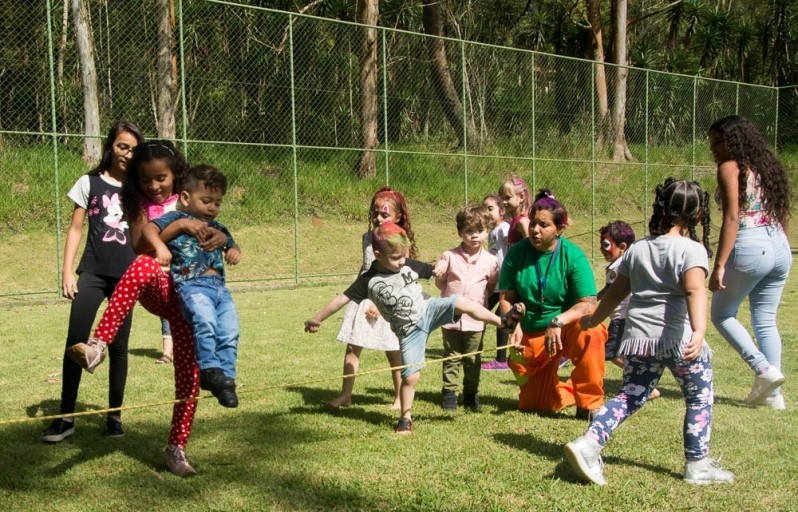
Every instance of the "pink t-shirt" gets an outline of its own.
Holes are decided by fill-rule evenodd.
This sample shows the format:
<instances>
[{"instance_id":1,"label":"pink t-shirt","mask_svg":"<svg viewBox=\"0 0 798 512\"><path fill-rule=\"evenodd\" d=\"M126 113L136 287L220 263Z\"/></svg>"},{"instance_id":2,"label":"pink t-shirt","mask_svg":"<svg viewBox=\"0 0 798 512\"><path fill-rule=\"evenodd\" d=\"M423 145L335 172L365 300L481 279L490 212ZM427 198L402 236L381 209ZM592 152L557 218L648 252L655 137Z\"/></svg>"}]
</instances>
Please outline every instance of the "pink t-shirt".
<instances>
[{"instance_id":1,"label":"pink t-shirt","mask_svg":"<svg viewBox=\"0 0 798 512\"><path fill-rule=\"evenodd\" d=\"M159 218L169 212L176 211L178 196L178 194L173 194L164 201L158 204L145 200L144 205L146 209L148 220L152 221Z\"/></svg>"},{"instance_id":2,"label":"pink t-shirt","mask_svg":"<svg viewBox=\"0 0 798 512\"><path fill-rule=\"evenodd\" d=\"M488 295L492 293L498 281L499 273L499 266L497 258L487 250L482 249L475 255L469 256L459 247L444 252L441 259L448 262L448 267L444 276L436 279L436 284L441 291L441 298L456 295L467 297L483 305L487 303ZM442 328L470 332L480 332L484 330L484 323L476 320L465 314L460 317L459 321L444 325Z\"/></svg>"}]
</instances>

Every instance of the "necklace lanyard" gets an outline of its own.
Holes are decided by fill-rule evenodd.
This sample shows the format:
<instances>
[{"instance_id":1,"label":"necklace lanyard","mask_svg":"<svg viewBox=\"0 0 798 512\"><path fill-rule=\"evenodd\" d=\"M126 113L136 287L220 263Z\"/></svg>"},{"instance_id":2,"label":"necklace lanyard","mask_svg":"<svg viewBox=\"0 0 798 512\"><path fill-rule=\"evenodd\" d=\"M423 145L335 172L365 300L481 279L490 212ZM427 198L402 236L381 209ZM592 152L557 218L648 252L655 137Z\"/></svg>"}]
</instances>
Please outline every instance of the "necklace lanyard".
<instances>
[{"instance_id":1,"label":"necklace lanyard","mask_svg":"<svg viewBox=\"0 0 798 512\"><path fill-rule=\"evenodd\" d=\"M535 262L540 295L540 311L542 314L544 303L544 291L549 275L553 261L557 258L560 248L560 239L558 239L556 247L547 265L545 276L541 271L540 262L539 264L540 255Z\"/></svg>"}]
</instances>

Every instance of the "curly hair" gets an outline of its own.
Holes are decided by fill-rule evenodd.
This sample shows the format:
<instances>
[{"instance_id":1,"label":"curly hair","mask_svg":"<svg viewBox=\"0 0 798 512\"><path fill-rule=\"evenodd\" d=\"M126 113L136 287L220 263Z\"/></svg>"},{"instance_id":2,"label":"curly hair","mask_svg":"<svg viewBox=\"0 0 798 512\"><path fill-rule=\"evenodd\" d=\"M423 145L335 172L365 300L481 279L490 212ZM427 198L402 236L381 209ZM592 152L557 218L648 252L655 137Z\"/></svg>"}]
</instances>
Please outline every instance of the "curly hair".
<instances>
[{"instance_id":1,"label":"curly hair","mask_svg":"<svg viewBox=\"0 0 798 512\"><path fill-rule=\"evenodd\" d=\"M143 215L143 203L145 196L140 187L140 180L139 167L143 164L156 160L165 160L167 167L173 172L173 194L179 194L182 190L182 181L188 169L188 165L182 155L172 142L167 140L153 140L138 145L134 148L132 157L128 164L121 193L123 210L129 222L134 222Z\"/></svg>"},{"instance_id":2,"label":"curly hair","mask_svg":"<svg viewBox=\"0 0 798 512\"><path fill-rule=\"evenodd\" d=\"M763 192L763 208L771 218L775 218L783 225L790 213L790 186L786 171L778 160L768 148L759 130L746 118L736 115L732 115L717 120L709 127L709 133L716 133L722 138L729 158L737 163L739 169L738 180L739 194L738 192L740 210L747 210L746 197L746 171L753 171L757 176Z\"/></svg>"},{"instance_id":3,"label":"curly hair","mask_svg":"<svg viewBox=\"0 0 798 512\"><path fill-rule=\"evenodd\" d=\"M384 186L375 193L371 201L369 208L369 229L372 229L371 221L375 206L376 201L380 199L386 199L393 202L399 217L398 225L403 229L410 242L410 258L415 259L418 257L419 253L416 245L415 236L411 226L411 221L410 214L405 197L398 191L386 186Z\"/></svg>"},{"instance_id":4,"label":"curly hair","mask_svg":"<svg viewBox=\"0 0 798 512\"><path fill-rule=\"evenodd\" d=\"M709 241L710 231L710 219L709 194L701 189L697 182L680 180L670 177L656 187L655 196L652 215L649 222L649 231L651 235L656 236L663 235L679 222L684 223L688 229L689 237L693 240L700 243L705 247L708 256L712 258L712 252ZM699 222L702 226L703 236L700 242L697 236L696 227Z\"/></svg>"}]
</instances>

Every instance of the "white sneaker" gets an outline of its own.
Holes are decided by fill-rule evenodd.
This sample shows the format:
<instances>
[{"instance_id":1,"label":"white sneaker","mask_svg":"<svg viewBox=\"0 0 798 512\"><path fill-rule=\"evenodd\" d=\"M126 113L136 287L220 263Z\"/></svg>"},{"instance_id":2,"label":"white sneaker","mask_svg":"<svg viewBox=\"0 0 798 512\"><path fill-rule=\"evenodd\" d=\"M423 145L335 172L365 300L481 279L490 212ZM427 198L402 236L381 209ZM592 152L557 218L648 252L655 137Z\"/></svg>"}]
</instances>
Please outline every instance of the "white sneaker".
<instances>
[{"instance_id":1,"label":"white sneaker","mask_svg":"<svg viewBox=\"0 0 798 512\"><path fill-rule=\"evenodd\" d=\"M785 377L774 365L770 365L765 372L756 376L754 382L752 389L748 395L744 400L745 403L751 405L763 405L770 393L781 385L785 381Z\"/></svg>"},{"instance_id":2,"label":"white sneaker","mask_svg":"<svg viewBox=\"0 0 798 512\"><path fill-rule=\"evenodd\" d=\"M192 476L197 474L196 470L188 463L183 448L169 445L164 452L166 465L169 471L179 476Z\"/></svg>"},{"instance_id":3,"label":"white sneaker","mask_svg":"<svg viewBox=\"0 0 798 512\"><path fill-rule=\"evenodd\" d=\"M603 462L600 455L602 447L594 440L587 436L582 436L565 445L565 453L568 460L574 470L582 480L602 486L606 485L606 481L603 476Z\"/></svg>"},{"instance_id":4,"label":"white sneaker","mask_svg":"<svg viewBox=\"0 0 798 512\"><path fill-rule=\"evenodd\" d=\"M786 410L785 400L783 395L771 395L766 398L766 404L770 407L775 410Z\"/></svg>"},{"instance_id":5,"label":"white sneaker","mask_svg":"<svg viewBox=\"0 0 798 512\"><path fill-rule=\"evenodd\" d=\"M717 483L730 483L734 481L734 474L729 471L722 469L718 461L711 459L708 457L698 461L686 462L684 469L684 481L691 484L700 485L707 485Z\"/></svg>"}]
</instances>

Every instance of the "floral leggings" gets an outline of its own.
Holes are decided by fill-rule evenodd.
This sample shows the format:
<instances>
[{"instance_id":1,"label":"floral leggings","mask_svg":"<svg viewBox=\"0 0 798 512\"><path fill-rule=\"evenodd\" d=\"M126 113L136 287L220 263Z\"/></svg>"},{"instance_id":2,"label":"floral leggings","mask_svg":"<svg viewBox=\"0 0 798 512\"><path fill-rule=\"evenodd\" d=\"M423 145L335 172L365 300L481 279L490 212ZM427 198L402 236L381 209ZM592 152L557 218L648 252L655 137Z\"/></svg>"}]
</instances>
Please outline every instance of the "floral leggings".
<instances>
[{"instance_id":1,"label":"floral leggings","mask_svg":"<svg viewBox=\"0 0 798 512\"><path fill-rule=\"evenodd\" d=\"M167 319L171 326L174 348L175 398L182 399L199 396L199 372L194 352L193 334L190 327L183 317L179 306L170 275L162 270L156 260L149 256L139 256L126 271L117 284L106 309L95 331L95 337L109 343L115 338L117 332L135 305L137 298L150 313ZM185 447L190 433L197 405L196 399L174 404L169 444L174 446Z\"/></svg>"},{"instance_id":2,"label":"floral leggings","mask_svg":"<svg viewBox=\"0 0 798 512\"><path fill-rule=\"evenodd\" d=\"M686 461L697 461L708 457L711 430L712 406L714 401L713 382L713 370L708 352L693 361L686 361L680 358L627 356L624 368L620 393L602 407L588 429L587 434L604 447L612 432L617 428L630 416L642 407L657 384L665 368L669 368L680 387L685 398L686 410L683 426L684 448Z\"/></svg>"}]
</instances>

